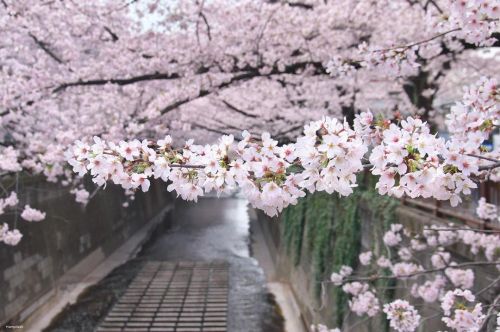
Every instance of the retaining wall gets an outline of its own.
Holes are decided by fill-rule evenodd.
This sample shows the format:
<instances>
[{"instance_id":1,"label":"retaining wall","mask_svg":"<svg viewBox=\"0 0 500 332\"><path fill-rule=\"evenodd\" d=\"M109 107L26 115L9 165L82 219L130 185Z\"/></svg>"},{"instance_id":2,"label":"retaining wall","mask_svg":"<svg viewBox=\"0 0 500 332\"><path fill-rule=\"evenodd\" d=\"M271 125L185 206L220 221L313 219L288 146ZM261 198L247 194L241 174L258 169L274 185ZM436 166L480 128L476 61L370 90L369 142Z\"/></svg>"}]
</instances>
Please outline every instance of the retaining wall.
<instances>
[{"instance_id":1,"label":"retaining wall","mask_svg":"<svg viewBox=\"0 0 500 332\"><path fill-rule=\"evenodd\" d=\"M319 298L315 295L316 280L314 280L313 264L310 254L302 250L299 263L297 264L285 246L283 237L284 231L284 223L277 218L270 218L261 212L257 210L257 221L262 229L275 266L276 279L289 284L294 294L302 314L302 318L308 326L314 323L322 323L333 327L337 327L335 320L335 304L332 295L334 286L328 284L323 290L323 296ZM446 220L407 206L399 206L396 210L396 221L415 231L419 231L426 225L447 225L450 221ZM373 213L360 201L359 214L361 222L361 251L373 250L375 244L379 243L383 234L374 226L377 221L373 217ZM348 311L343 317L343 327L355 332L383 331L388 330L385 322L378 319L373 319L360 323L364 318L355 317L353 313ZM498 277L498 272L493 268L477 268L476 271L475 290L480 290L490 284L492 280ZM461 262L475 259L466 246L455 246L452 252L454 261ZM446 329L438 317L426 321L426 331L442 330ZM500 291L499 287L493 287L481 294L480 300L490 302ZM398 282L395 286L395 297L409 297L409 290L403 282ZM436 311L430 305L417 301L419 310L423 317L434 315ZM307 237L306 231L302 236Z\"/></svg>"},{"instance_id":2,"label":"retaining wall","mask_svg":"<svg viewBox=\"0 0 500 332\"><path fill-rule=\"evenodd\" d=\"M113 185L108 185L106 189L99 191L86 207L74 201L74 196L70 194L66 188L34 178L24 178L20 190L23 194L21 201L45 212L47 216L45 220L37 223L29 223L19 218L16 222L13 214L0 217L0 223L8 222L12 229L15 223L23 235L21 242L15 247L0 244L0 321L4 326L6 322L22 322L33 311L51 297L57 289L78 280L70 280L81 277L81 273L68 273L77 269L90 269L96 266L108 256L136 231L173 201L167 190L165 184L153 182L148 193L139 192L128 208L123 208L122 204L125 200L123 190Z\"/></svg>"}]
</instances>

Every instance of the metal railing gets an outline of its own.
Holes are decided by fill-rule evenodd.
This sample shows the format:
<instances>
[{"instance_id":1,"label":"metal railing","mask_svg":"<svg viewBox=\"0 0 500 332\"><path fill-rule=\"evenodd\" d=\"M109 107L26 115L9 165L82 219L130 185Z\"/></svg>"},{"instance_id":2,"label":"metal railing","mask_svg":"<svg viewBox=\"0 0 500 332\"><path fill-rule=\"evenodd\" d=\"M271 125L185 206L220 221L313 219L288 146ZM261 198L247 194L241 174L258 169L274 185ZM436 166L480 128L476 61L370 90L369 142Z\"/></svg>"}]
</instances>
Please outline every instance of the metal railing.
<instances>
[{"instance_id":1,"label":"metal railing","mask_svg":"<svg viewBox=\"0 0 500 332\"><path fill-rule=\"evenodd\" d=\"M500 231L500 223L495 221L491 222L480 219L476 214L476 202L481 197L485 197L488 202L497 206L500 206L500 182L485 181L478 184L478 188L474 190L470 196L469 202L465 201L458 207L451 207L449 202L434 200L436 199L415 199L405 198L401 199L402 204L406 206L410 206L444 219L453 219L449 221L457 221L472 228L487 230Z\"/></svg>"}]
</instances>

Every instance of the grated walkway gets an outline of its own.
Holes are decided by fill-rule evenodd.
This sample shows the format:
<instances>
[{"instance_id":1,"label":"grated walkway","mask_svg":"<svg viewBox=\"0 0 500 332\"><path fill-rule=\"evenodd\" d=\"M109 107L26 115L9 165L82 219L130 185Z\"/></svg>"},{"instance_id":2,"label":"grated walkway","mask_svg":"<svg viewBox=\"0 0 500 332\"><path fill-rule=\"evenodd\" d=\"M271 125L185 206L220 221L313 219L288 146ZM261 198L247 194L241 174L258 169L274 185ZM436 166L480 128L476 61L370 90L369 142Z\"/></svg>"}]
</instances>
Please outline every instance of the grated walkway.
<instances>
[{"instance_id":1,"label":"grated walkway","mask_svg":"<svg viewBox=\"0 0 500 332\"><path fill-rule=\"evenodd\" d=\"M124 331L147 332L227 332L228 282L228 264L223 261L213 261L211 262L148 262L138 274L98 328L97 332L113 332Z\"/></svg>"}]
</instances>

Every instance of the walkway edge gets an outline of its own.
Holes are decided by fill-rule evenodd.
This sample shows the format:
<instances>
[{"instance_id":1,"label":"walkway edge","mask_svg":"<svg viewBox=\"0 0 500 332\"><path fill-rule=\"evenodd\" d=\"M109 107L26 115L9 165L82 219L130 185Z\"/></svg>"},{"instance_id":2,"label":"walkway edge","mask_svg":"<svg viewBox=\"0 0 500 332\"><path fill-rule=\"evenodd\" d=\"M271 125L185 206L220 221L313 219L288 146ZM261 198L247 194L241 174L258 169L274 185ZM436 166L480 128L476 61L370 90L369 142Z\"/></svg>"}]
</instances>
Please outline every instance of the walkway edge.
<instances>
[{"instance_id":1,"label":"walkway edge","mask_svg":"<svg viewBox=\"0 0 500 332\"><path fill-rule=\"evenodd\" d=\"M266 235L259 222L258 217L254 209L249 206L248 212L253 231L252 234L252 239L254 242L254 248L253 257L256 258L259 264L263 270L267 280L267 287L270 293L274 295L275 299L281 310L285 321L285 332L307 332L308 330L303 321L301 312L294 293L290 285L285 281L278 278L275 267L276 263L273 258L270 251L277 248L270 248L270 242L266 237Z\"/></svg>"},{"instance_id":2,"label":"walkway edge","mask_svg":"<svg viewBox=\"0 0 500 332\"><path fill-rule=\"evenodd\" d=\"M41 299L44 299L43 303L36 303L30 308L25 309L21 314L23 330L36 332L43 331L60 312L68 305L75 303L80 294L89 287L97 283L110 273L114 269L137 255L143 245L150 237L155 228L163 221L167 213L173 209L173 203L170 203L137 232L111 254L107 257L104 257L101 247L96 249L78 264L66 272L59 280L57 287ZM78 273L84 264L92 264L95 268L89 273L85 275ZM65 280L77 280L70 283L60 281Z\"/></svg>"}]
</instances>

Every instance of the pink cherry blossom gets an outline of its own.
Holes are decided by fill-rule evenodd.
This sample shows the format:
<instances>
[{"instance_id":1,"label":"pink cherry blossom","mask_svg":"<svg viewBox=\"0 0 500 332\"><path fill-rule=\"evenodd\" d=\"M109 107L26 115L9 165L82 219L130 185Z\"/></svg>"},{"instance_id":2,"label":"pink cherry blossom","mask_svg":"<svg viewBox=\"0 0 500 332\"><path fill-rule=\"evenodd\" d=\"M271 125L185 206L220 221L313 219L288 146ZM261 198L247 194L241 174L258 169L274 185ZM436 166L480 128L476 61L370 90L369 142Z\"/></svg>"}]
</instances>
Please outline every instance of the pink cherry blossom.
<instances>
[{"instance_id":1,"label":"pink cherry blossom","mask_svg":"<svg viewBox=\"0 0 500 332\"><path fill-rule=\"evenodd\" d=\"M21 214L21 218L25 219L24 220L32 222L32 221L36 222L44 220L47 214L36 209L32 208L28 205L27 204L24 208L23 212Z\"/></svg>"},{"instance_id":2,"label":"pink cherry blossom","mask_svg":"<svg viewBox=\"0 0 500 332\"><path fill-rule=\"evenodd\" d=\"M390 322L390 326L397 331L402 332L411 332L415 331L418 327L420 322L421 317L412 305L410 305L408 301L400 300L396 300L388 304L385 304L383 310L386 314Z\"/></svg>"}]
</instances>

